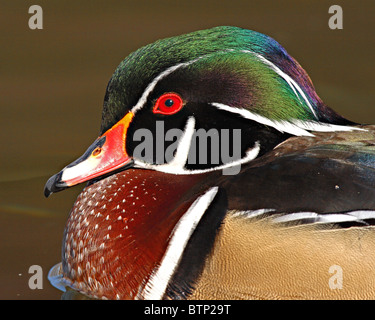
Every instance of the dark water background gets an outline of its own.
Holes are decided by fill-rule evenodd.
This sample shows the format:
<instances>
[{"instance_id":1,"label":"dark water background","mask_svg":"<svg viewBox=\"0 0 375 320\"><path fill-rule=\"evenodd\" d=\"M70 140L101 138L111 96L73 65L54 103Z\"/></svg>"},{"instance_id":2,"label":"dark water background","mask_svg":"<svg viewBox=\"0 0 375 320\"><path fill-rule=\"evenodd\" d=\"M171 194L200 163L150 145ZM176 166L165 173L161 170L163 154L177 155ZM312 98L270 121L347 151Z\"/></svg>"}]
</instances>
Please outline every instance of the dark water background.
<instances>
[{"instance_id":1,"label":"dark water background","mask_svg":"<svg viewBox=\"0 0 375 320\"><path fill-rule=\"evenodd\" d=\"M46 276L51 266L60 261L60 251L62 235L69 210L81 187L72 188L45 200L42 189L48 177L79 156L97 136L100 124L101 110L106 84L118 63L130 52L157 39L220 25L234 25L268 34L280 42L308 72L319 94L326 103L345 116L357 122L375 123L374 63L375 51L375 1L367 1L264 1L98 1L42 0L38 1L4 0L0 2L0 112L1 144L0 165L0 299L60 299L60 293L48 283ZM335 3L341 5L344 12L344 30L331 30L328 26L328 8ZM30 30L28 26L28 8L34 4L41 5L44 15L44 30ZM30 265L41 265L44 277L43 290L31 290L28 285Z\"/></svg>"}]
</instances>

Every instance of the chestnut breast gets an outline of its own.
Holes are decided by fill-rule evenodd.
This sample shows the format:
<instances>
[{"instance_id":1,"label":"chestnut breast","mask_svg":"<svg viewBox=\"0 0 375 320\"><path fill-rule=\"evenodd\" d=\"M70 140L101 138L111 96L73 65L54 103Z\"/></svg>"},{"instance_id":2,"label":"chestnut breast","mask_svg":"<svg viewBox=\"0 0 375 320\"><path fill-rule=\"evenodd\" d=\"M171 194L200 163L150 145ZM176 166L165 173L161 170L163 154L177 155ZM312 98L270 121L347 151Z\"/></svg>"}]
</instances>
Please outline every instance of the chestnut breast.
<instances>
[{"instance_id":1,"label":"chestnut breast","mask_svg":"<svg viewBox=\"0 0 375 320\"><path fill-rule=\"evenodd\" d=\"M135 170L131 169L118 173L87 186L78 197L70 213L64 233L62 258L64 276L73 288L77 290L98 298L119 299L134 299L142 288L164 255L172 231L178 221L195 199L191 194L198 194L207 187L207 174L201 175L169 175L149 170Z\"/></svg>"}]
</instances>

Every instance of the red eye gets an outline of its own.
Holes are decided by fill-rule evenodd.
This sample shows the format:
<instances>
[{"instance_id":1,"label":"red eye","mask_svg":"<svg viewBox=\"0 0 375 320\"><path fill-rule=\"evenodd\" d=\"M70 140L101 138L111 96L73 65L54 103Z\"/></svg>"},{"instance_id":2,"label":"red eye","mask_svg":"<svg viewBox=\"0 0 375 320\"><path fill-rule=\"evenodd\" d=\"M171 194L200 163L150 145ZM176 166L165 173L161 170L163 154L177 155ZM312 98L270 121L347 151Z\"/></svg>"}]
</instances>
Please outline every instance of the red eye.
<instances>
[{"instance_id":1,"label":"red eye","mask_svg":"<svg viewBox=\"0 0 375 320\"><path fill-rule=\"evenodd\" d=\"M159 114L169 115L177 113L183 106L183 101L181 97L177 94L173 93L166 93L159 97L154 106L153 111L155 113L161 113Z\"/></svg>"}]
</instances>

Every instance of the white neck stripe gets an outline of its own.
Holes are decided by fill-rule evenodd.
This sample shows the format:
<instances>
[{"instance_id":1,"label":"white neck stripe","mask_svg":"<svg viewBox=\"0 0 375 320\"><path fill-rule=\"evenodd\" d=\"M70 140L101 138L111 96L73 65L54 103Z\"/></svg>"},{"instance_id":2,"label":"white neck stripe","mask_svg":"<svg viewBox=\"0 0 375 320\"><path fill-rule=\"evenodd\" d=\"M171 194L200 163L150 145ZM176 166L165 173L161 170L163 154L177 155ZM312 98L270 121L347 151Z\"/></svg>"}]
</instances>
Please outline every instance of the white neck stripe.
<instances>
[{"instance_id":1,"label":"white neck stripe","mask_svg":"<svg viewBox=\"0 0 375 320\"><path fill-rule=\"evenodd\" d=\"M179 140L176 152L176 154L172 161L168 163L168 167L182 168L184 167L188 160L188 156L192 140L193 134L194 136L195 122L195 118L193 117L189 117L187 122L185 126L184 132Z\"/></svg>"},{"instance_id":2,"label":"white neck stripe","mask_svg":"<svg viewBox=\"0 0 375 320\"><path fill-rule=\"evenodd\" d=\"M218 191L218 187L212 187L204 194L196 199L176 225L172 232L170 241L164 256L158 268L154 270L150 278L141 293L139 298L143 298L146 300L160 300L164 295L170 280L177 268L186 246L190 238L207 209L212 202Z\"/></svg>"}]
</instances>

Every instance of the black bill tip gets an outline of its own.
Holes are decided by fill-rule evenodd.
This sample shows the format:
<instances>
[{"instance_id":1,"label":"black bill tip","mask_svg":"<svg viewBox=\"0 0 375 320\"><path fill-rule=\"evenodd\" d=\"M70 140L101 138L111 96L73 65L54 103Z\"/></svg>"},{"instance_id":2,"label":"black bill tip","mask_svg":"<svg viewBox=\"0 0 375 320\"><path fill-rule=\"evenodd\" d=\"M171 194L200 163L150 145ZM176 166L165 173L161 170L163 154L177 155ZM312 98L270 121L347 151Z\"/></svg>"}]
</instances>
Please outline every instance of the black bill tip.
<instances>
[{"instance_id":1,"label":"black bill tip","mask_svg":"<svg viewBox=\"0 0 375 320\"><path fill-rule=\"evenodd\" d=\"M44 195L47 199L52 193L55 193L63 190L69 187L68 186L65 182L64 182L61 180L62 172L60 172L56 174L49 178L45 186L44 191Z\"/></svg>"}]
</instances>

